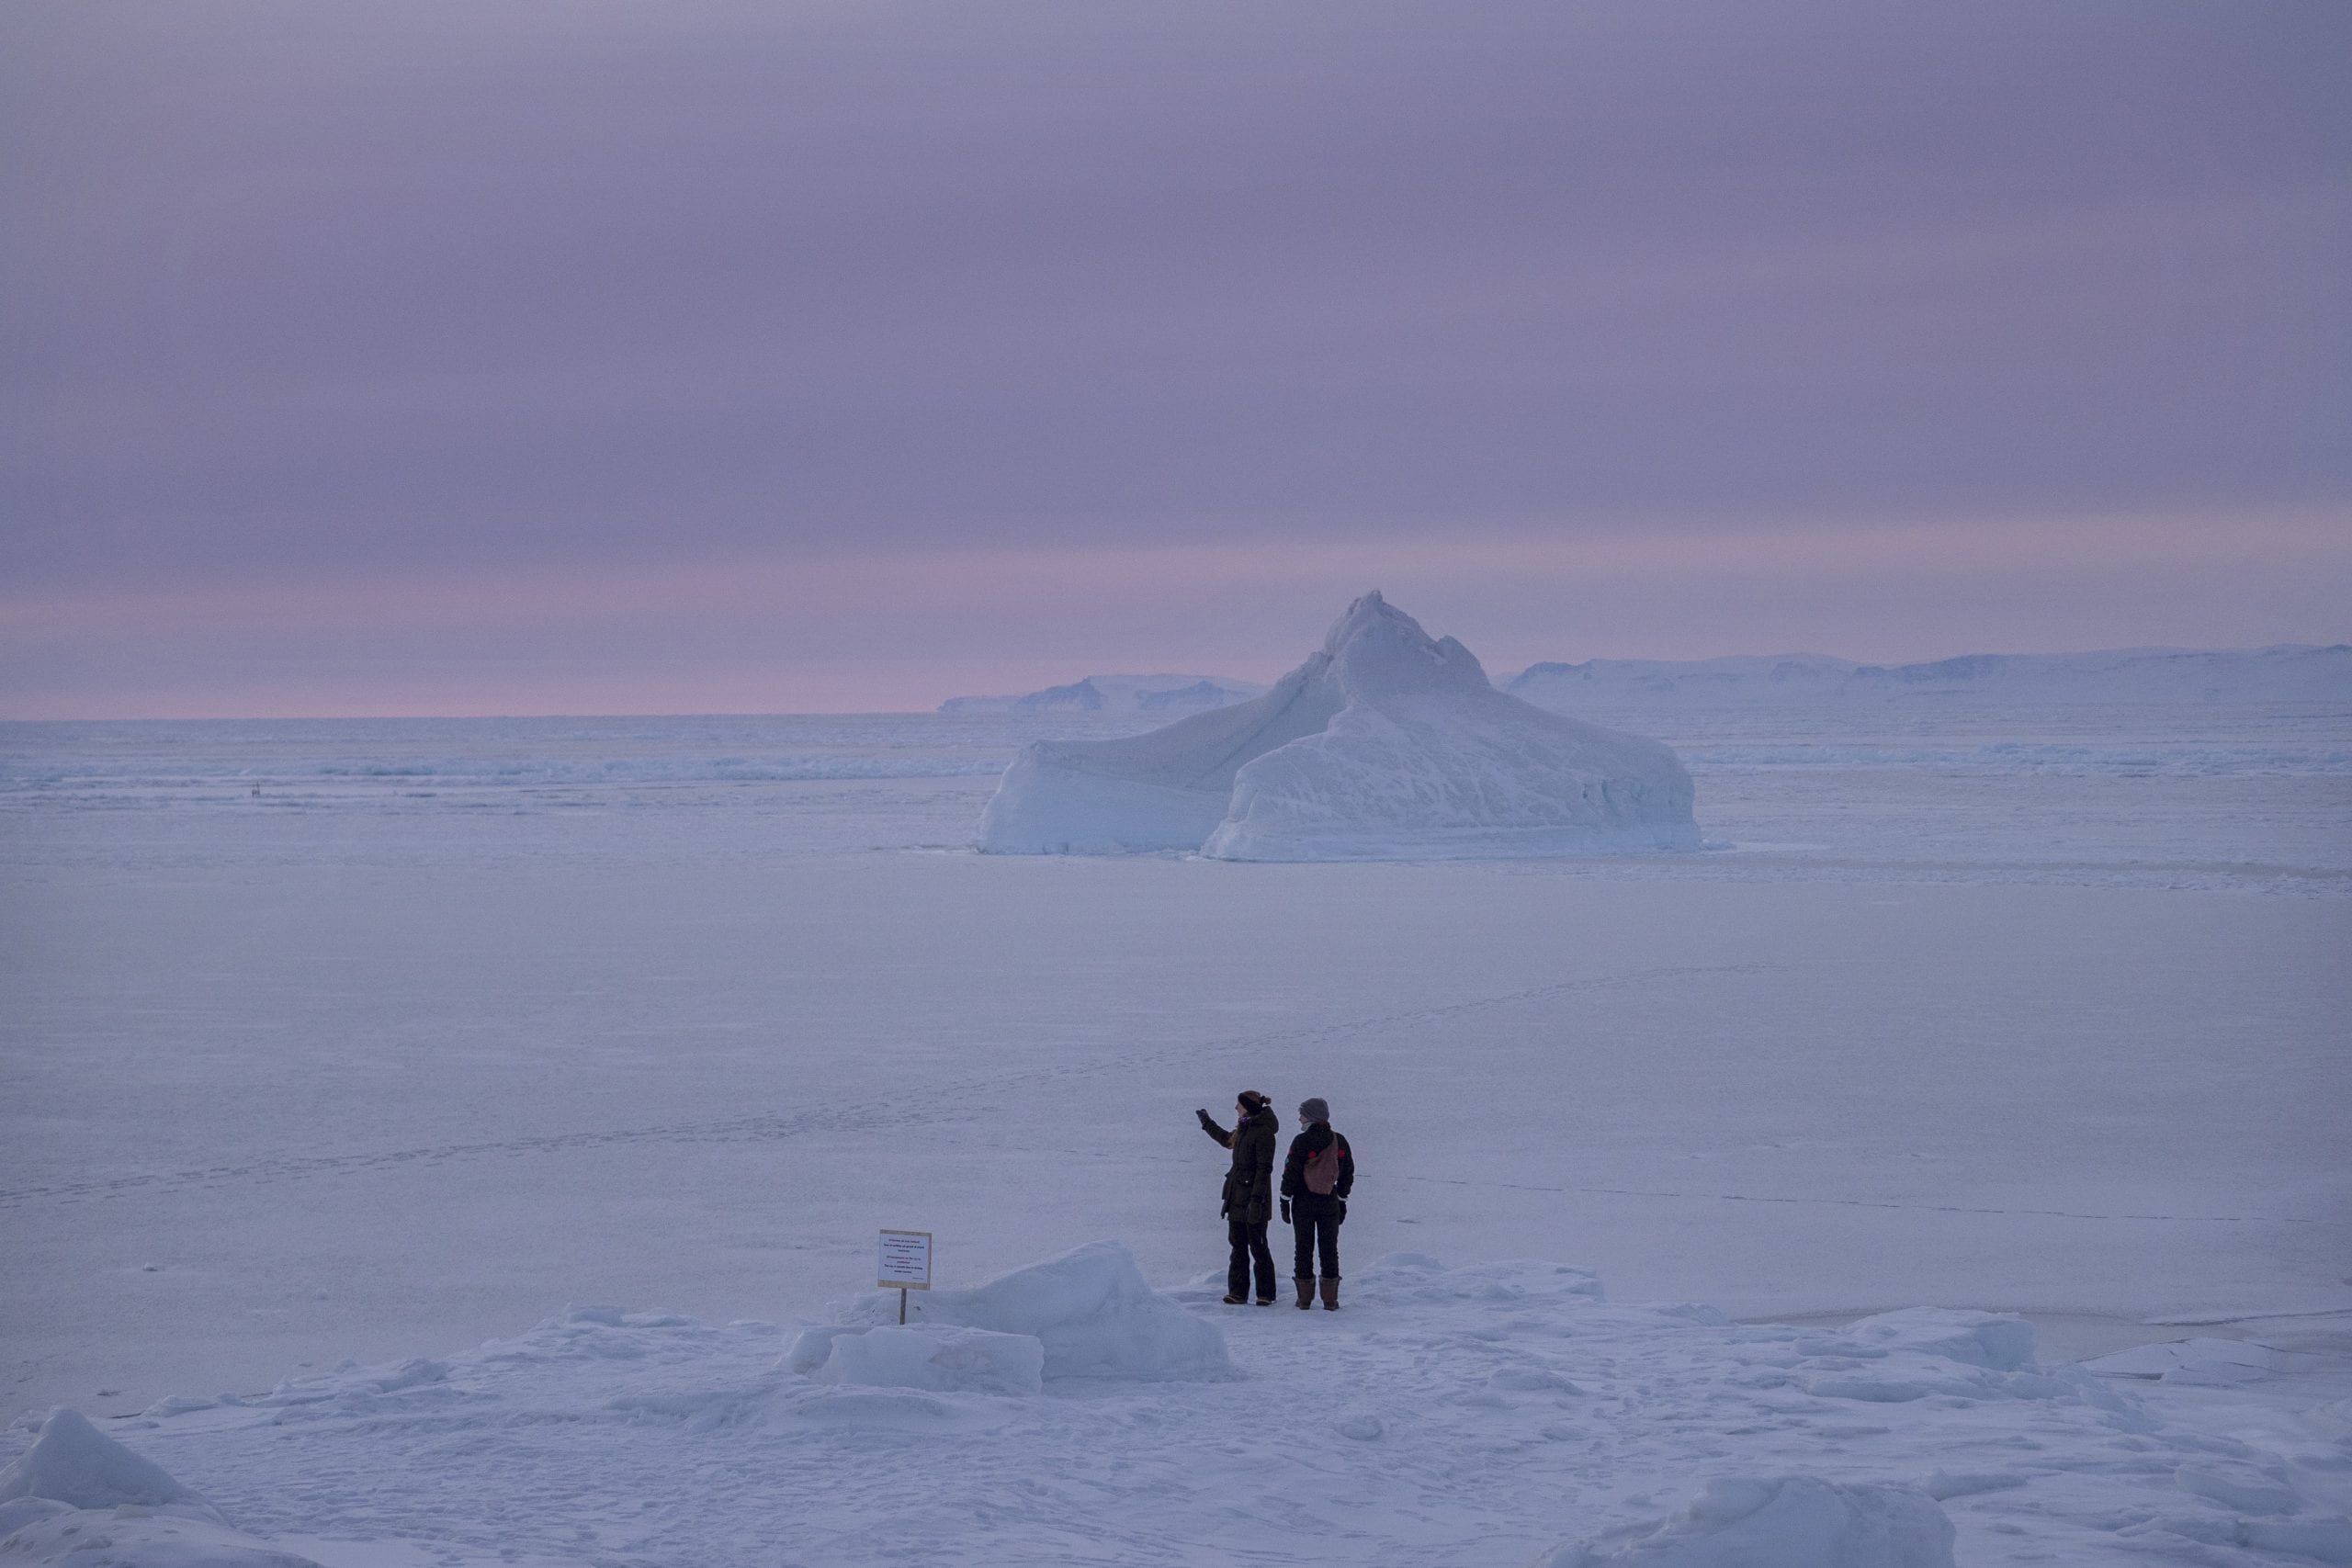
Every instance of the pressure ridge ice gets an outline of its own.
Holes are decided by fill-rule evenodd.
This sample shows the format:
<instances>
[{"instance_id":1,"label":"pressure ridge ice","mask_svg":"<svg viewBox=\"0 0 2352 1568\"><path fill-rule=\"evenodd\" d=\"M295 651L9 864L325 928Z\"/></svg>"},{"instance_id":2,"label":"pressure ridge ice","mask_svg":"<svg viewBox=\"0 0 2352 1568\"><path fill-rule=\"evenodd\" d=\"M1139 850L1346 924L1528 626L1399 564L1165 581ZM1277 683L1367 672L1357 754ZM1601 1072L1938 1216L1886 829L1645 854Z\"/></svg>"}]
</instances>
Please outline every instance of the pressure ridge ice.
<instances>
[{"instance_id":1,"label":"pressure ridge ice","mask_svg":"<svg viewBox=\"0 0 2352 1568\"><path fill-rule=\"evenodd\" d=\"M1149 1286L1125 1244L1094 1242L970 1290L930 1292L912 1304L913 1324L894 1326L899 1299L887 1290L868 1296L847 1312L848 1325L808 1329L786 1357L792 1369L828 1382L1003 1393L1036 1392L1045 1378L1155 1382L1223 1378L1234 1372L1221 1331Z\"/></svg>"},{"instance_id":2,"label":"pressure ridge ice","mask_svg":"<svg viewBox=\"0 0 2352 1568\"><path fill-rule=\"evenodd\" d=\"M2039 1362L2030 1324L2005 1314L1914 1307L1834 1327L1735 1322L1700 1303L1611 1304L1591 1270L1543 1260L1491 1259L1456 1267L1403 1253L1352 1266L1338 1317L1224 1306L1222 1273L1154 1291L1124 1245L1102 1241L970 1289L920 1294L901 1328L895 1294L866 1296L790 1342L778 1325L584 1306L469 1351L290 1380L271 1395L187 1403L120 1428L197 1472L237 1522L68 1408L50 1416L29 1446L0 1428L0 1563L48 1568L351 1568L378 1563L602 1565L1209 1561L1242 1520L1257 1557L1283 1562L1549 1568L2128 1568L2156 1562L2244 1568L2352 1563L2352 1524L2342 1513L2344 1416L2312 1406L2278 1437L2245 1428L2251 1407L2151 1403L2086 1369Z\"/></svg>"},{"instance_id":3,"label":"pressure ridge ice","mask_svg":"<svg viewBox=\"0 0 2352 1568\"><path fill-rule=\"evenodd\" d=\"M1035 742L1015 759L983 816L978 847L993 853L1099 853L1195 850L1214 858L1272 861L1497 857L1697 849L1690 777L1669 748L1653 740L1571 720L1493 689L1476 658L1454 638L1431 639L1414 619L1371 592L1350 605L1317 651L1260 698L1201 714L1142 735L1102 740Z\"/></svg>"}]
</instances>

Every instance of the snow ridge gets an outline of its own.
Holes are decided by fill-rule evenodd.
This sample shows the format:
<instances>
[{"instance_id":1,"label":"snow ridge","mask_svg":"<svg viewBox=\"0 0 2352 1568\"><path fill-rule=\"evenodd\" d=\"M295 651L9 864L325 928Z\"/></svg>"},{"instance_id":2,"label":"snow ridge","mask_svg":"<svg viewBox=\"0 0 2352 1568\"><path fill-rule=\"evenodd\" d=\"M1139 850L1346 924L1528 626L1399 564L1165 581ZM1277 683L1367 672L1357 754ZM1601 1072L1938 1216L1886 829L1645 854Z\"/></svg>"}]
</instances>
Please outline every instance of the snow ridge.
<instances>
[{"instance_id":1,"label":"snow ridge","mask_svg":"<svg viewBox=\"0 0 2352 1568\"><path fill-rule=\"evenodd\" d=\"M2232 1436L2239 1413L2194 1404L2164 1412L2086 1369L2040 1363L2030 1325L2006 1314L1913 1307L1833 1328L1733 1322L1703 1304L1612 1305L1591 1270L1525 1258L1459 1265L1399 1252L1351 1268L1338 1317L1223 1306L1221 1275L1155 1292L1120 1243L1095 1243L969 1290L935 1292L906 1328L877 1296L791 1342L778 1325L586 1306L471 1351L290 1381L275 1395L141 1420L139 1441L198 1467L210 1490L237 1501L246 1535L71 1411L55 1414L0 1487L0 1561L60 1568L296 1568L319 1562L699 1564L1213 1560L1243 1517L1261 1557L1306 1564L1582 1568L2126 1568L2156 1562L2249 1568L2352 1562L2352 1526L2340 1510L2342 1417L2314 1409L2288 1452Z\"/></svg>"},{"instance_id":2,"label":"snow ridge","mask_svg":"<svg viewBox=\"0 0 2352 1568\"><path fill-rule=\"evenodd\" d=\"M45 1419L33 1447L0 1473L0 1556L32 1568L312 1568L319 1564L233 1529L219 1511L157 1465L103 1434L74 1408L58 1408Z\"/></svg>"}]
</instances>

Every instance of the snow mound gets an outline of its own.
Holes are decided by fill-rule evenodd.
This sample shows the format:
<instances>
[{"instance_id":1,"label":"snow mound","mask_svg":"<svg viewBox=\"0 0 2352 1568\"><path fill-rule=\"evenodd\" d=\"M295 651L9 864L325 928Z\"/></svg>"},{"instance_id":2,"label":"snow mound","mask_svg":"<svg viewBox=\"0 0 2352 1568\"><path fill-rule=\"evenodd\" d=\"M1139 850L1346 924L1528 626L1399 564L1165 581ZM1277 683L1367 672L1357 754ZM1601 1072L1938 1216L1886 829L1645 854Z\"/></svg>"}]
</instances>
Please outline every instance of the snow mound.
<instances>
[{"instance_id":1,"label":"snow mound","mask_svg":"<svg viewBox=\"0 0 2352 1568\"><path fill-rule=\"evenodd\" d=\"M0 1539L0 1556L9 1563L45 1568L322 1568L314 1560L280 1550L215 1520L176 1513L89 1512L65 1509L22 1527Z\"/></svg>"},{"instance_id":2,"label":"snow mound","mask_svg":"<svg viewBox=\"0 0 2352 1568\"><path fill-rule=\"evenodd\" d=\"M910 1304L910 1317L924 1324L982 1329L998 1336L1028 1337L1042 1346L1042 1377L1163 1381L1222 1378L1233 1373L1222 1331L1149 1287L1125 1245L1103 1240L1082 1246L1055 1259L1013 1271L974 1290L920 1292ZM861 1302L847 1314L852 1323L894 1325L900 1302L895 1292L879 1292ZM835 1337L825 1362L840 1353L844 1339Z\"/></svg>"},{"instance_id":3,"label":"snow mound","mask_svg":"<svg viewBox=\"0 0 2352 1568\"><path fill-rule=\"evenodd\" d=\"M125 1505L153 1507L172 1504L202 1506L202 1499L178 1483L161 1468L100 1432L76 1410L62 1407L47 1417L32 1448L0 1473L0 1503L24 1498L43 1498L78 1509L107 1509Z\"/></svg>"},{"instance_id":4,"label":"snow mound","mask_svg":"<svg viewBox=\"0 0 2352 1568\"><path fill-rule=\"evenodd\" d=\"M1355 602L1331 630L1323 648L1260 698L1193 716L1145 734L1100 741L1037 741L1016 757L983 816L978 844L987 853L1059 853L1196 851L1218 859L1291 861L1556 855L1699 848L1690 774L1662 743L1568 719L1495 690L1474 654L1453 638L1434 639L1374 592Z\"/></svg>"},{"instance_id":5,"label":"snow mound","mask_svg":"<svg viewBox=\"0 0 2352 1568\"><path fill-rule=\"evenodd\" d=\"M2174 1479L2185 1490L2211 1499L2240 1515L2282 1515L2296 1512L2303 1501L2299 1492L2287 1479L2283 1466L2263 1467L2225 1458L2214 1458L2177 1468Z\"/></svg>"},{"instance_id":6,"label":"snow mound","mask_svg":"<svg viewBox=\"0 0 2352 1568\"><path fill-rule=\"evenodd\" d=\"M12 1563L48 1564L57 1568L318 1568L311 1561L277 1549L231 1528L215 1509L150 1461L107 1437L73 1408L60 1408L44 1422L33 1447L0 1473L0 1556Z\"/></svg>"},{"instance_id":7,"label":"snow mound","mask_svg":"<svg viewBox=\"0 0 2352 1568\"><path fill-rule=\"evenodd\" d=\"M1622 1530L1586 1545L1561 1548L1538 1560L1537 1568L1954 1568L1954 1529L1939 1505L1924 1493L1895 1486L1831 1483L1806 1475L1767 1480L1723 1479L1713 1481L1682 1514L1663 1523Z\"/></svg>"},{"instance_id":8,"label":"snow mound","mask_svg":"<svg viewBox=\"0 0 2352 1568\"><path fill-rule=\"evenodd\" d=\"M572 1305L560 1316L541 1322L520 1336L489 1342L465 1360L474 1366L612 1362L656 1364L691 1359L724 1337L722 1332L676 1314L630 1311L613 1305ZM367 1408L387 1400L407 1403L455 1395L453 1385L431 1373L448 1370L442 1362L411 1361L386 1368L342 1368L330 1376L350 1380L341 1399Z\"/></svg>"},{"instance_id":9,"label":"snow mound","mask_svg":"<svg viewBox=\"0 0 2352 1568\"><path fill-rule=\"evenodd\" d=\"M1898 1310L1864 1318L1846 1326L1845 1337L1864 1346L1891 1352L1905 1351L1932 1355L1982 1368L2004 1371L2030 1371L2034 1365L2035 1332L2030 1322L2014 1314L1920 1307Z\"/></svg>"},{"instance_id":10,"label":"snow mound","mask_svg":"<svg viewBox=\"0 0 2352 1568\"><path fill-rule=\"evenodd\" d=\"M934 1323L890 1325L830 1336L827 1359L809 1374L821 1382L911 1388L935 1392L1033 1394L1041 1392L1046 1353L1042 1340L1032 1335L1008 1334Z\"/></svg>"},{"instance_id":11,"label":"snow mound","mask_svg":"<svg viewBox=\"0 0 2352 1568\"><path fill-rule=\"evenodd\" d=\"M288 1406L335 1402L347 1407L370 1404L370 1396L390 1395L445 1382L450 1368L443 1362L423 1359L411 1359L390 1366L366 1367L348 1359L326 1373L283 1380L267 1394L252 1403L275 1406Z\"/></svg>"}]
</instances>

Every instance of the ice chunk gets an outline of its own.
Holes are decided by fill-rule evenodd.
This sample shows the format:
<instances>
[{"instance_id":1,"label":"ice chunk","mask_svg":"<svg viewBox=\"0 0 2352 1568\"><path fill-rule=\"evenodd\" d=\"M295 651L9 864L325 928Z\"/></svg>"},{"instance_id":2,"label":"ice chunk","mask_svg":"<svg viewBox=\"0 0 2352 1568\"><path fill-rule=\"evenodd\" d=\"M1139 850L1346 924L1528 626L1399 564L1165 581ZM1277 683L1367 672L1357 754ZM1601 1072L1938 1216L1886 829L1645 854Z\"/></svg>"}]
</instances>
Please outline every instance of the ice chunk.
<instances>
[{"instance_id":1,"label":"ice chunk","mask_svg":"<svg viewBox=\"0 0 2352 1568\"><path fill-rule=\"evenodd\" d=\"M364 1367L348 1360L327 1372L281 1381L270 1393L254 1402L270 1405L289 1406L341 1400L365 1402L368 1397L393 1394L446 1381L449 1368L444 1363L416 1357L393 1365Z\"/></svg>"},{"instance_id":2,"label":"ice chunk","mask_svg":"<svg viewBox=\"0 0 2352 1568\"><path fill-rule=\"evenodd\" d=\"M2019 1471L1950 1471L1939 1468L1931 1472L1922 1489L1939 1502L1950 1499L2023 1487L2030 1483L2030 1477Z\"/></svg>"},{"instance_id":3,"label":"ice chunk","mask_svg":"<svg viewBox=\"0 0 2352 1568\"><path fill-rule=\"evenodd\" d=\"M2139 1346L2082 1362L2085 1369L2103 1375L2155 1378L2167 1382L2226 1385L2258 1381L2283 1368L2286 1355L2260 1343L2193 1336L2180 1340Z\"/></svg>"},{"instance_id":4,"label":"ice chunk","mask_svg":"<svg viewBox=\"0 0 2352 1568\"><path fill-rule=\"evenodd\" d=\"M2020 1371L2032 1367L2035 1346L2034 1328L2025 1318L2011 1314L1925 1307L1917 1307L1881 1314L1857 1321L1846 1327L1846 1337L1880 1350L1920 1352L1996 1371Z\"/></svg>"},{"instance_id":5,"label":"ice chunk","mask_svg":"<svg viewBox=\"0 0 2352 1568\"><path fill-rule=\"evenodd\" d=\"M820 1325L805 1329L795 1338L780 1363L792 1371L805 1376L813 1375L831 1357L832 1341L841 1336L864 1332L859 1329L838 1325Z\"/></svg>"},{"instance_id":6,"label":"ice chunk","mask_svg":"<svg viewBox=\"0 0 2352 1568\"><path fill-rule=\"evenodd\" d=\"M1041 853L1197 851L1216 858L1285 861L1551 855L1698 848L1690 778L1670 749L1652 740L1581 723L1495 691L1475 656L1453 637L1435 639L1374 592L1352 604L1316 653L1261 698L1194 716L1143 735L1104 740L1035 742L1015 760L984 813L978 845L989 853Z\"/></svg>"},{"instance_id":7,"label":"ice chunk","mask_svg":"<svg viewBox=\"0 0 2352 1568\"><path fill-rule=\"evenodd\" d=\"M1046 1356L1043 1343L1034 1336L927 1323L904 1326L888 1325L831 1337L827 1359L814 1372L817 1381L849 1384L913 1388L929 1391L1022 1394L1040 1393Z\"/></svg>"},{"instance_id":8,"label":"ice chunk","mask_svg":"<svg viewBox=\"0 0 2352 1568\"><path fill-rule=\"evenodd\" d=\"M1106 1240L1083 1246L1047 1262L1023 1269L971 1291L935 1291L916 1296L910 1310L922 1322L986 1329L997 1334L1034 1337L1042 1346L1045 1378L1176 1380L1223 1377L1233 1372L1222 1331L1149 1287L1125 1245ZM890 1325L899 1312L899 1294L878 1292L852 1311L853 1321Z\"/></svg>"},{"instance_id":9,"label":"ice chunk","mask_svg":"<svg viewBox=\"0 0 2352 1568\"><path fill-rule=\"evenodd\" d=\"M1845 1399L1868 1403L1894 1404L1918 1400L1934 1392L1928 1384L1909 1381L1848 1375L1814 1379L1804 1384L1807 1392L1818 1397Z\"/></svg>"},{"instance_id":10,"label":"ice chunk","mask_svg":"<svg viewBox=\"0 0 2352 1568\"><path fill-rule=\"evenodd\" d=\"M1539 1560L1537 1568L1740 1568L1766 1564L1809 1568L1953 1568L1953 1528L1939 1504L1922 1492L1890 1486L1833 1483L1805 1475L1766 1480L1724 1479L1711 1482L1684 1513L1661 1524L1622 1530L1586 1545L1564 1547Z\"/></svg>"},{"instance_id":11,"label":"ice chunk","mask_svg":"<svg viewBox=\"0 0 2352 1568\"><path fill-rule=\"evenodd\" d=\"M2179 1467L2176 1472L2176 1483L2186 1490L2212 1499L2243 1515L2278 1515L2294 1512L2302 1501L2295 1488L2287 1483L2282 1474L2267 1472L2248 1463L2221 1460L2209 1460Z\"/></svg>"},{"instance_id":12,"label":"ice chunk","mask_svg":"<svg viewBox=\"0 0 2352 1568\"><path fill-rule=\"evenodd\" d=\"M97 1430L75 1410L62 1407L47 1417L32 1448L0 1473L0 1551L12 1563L50 1564L56 1568L318 1568L315 1563L232 1529L212 1506L154 1464Z\"/></svg>"},{"instance_id":13,"label":"ice chunk","mask_svg":"<svg viewBox=\"0 0 2352 1568\"><path fill-rule=\"evenodd\" d=\"M47 1418L33 1447L0 1473L0 1502L29 1497L44 1498L79 1509L105 1509L125 1505L157 1506L168 1504L202 1505L202 1500L153 1463L97 1430L76 1410L60 1407Z\"/></svg>"}]
</instances>

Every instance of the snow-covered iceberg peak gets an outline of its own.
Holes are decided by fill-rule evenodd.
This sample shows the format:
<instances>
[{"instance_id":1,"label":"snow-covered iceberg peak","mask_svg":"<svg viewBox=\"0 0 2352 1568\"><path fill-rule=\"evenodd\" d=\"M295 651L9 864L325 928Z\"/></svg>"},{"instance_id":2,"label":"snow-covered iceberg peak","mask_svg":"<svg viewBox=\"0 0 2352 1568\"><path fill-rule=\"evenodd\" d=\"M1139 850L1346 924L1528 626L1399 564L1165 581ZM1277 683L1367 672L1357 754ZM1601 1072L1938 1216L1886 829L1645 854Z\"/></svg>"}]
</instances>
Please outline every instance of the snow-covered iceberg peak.
<instances>
[{"instance_id":1,"label":"snow-covered iceberg peak","mask_svg":"<svg viewBox=\"0 0 2352 1568\"><path fill-rule=\"evenodd\" d=\"M1260 698L1192 716L1144 735L1101 741L1048 741L1029 746L1011 766L982 819L978 847L999 853L1088 853L1188 850L1235 860L1316 860L1555 855L1697 848L1690 779L1671 750L1658 742L1566 718L1495 690L1471 651L1451 637L1436 639L1375 592L1351 603L1317 651Z\"/></svg>"},{"instance_id":2,"label":"snow-covered iceberg peak","mask_svg":"<svg viewBox=\"0 0 2352 1568\"><path fill-rule=\"evenodd\" d=\"M1369 697L1394 693L1451 690L1467 694L1492 684L1474 653L1452 637L1432 640L1413 617L1389 604L1376 590L1355 600L1334 624L1324 641L1323 655L1331 661L1331 676L1351 693Z\"/></svg>"}]
</instances>

